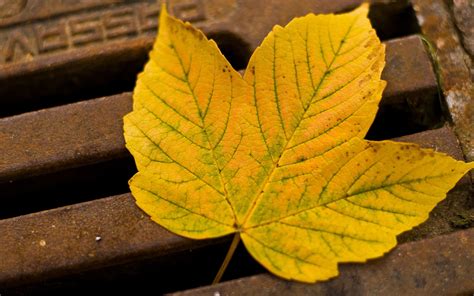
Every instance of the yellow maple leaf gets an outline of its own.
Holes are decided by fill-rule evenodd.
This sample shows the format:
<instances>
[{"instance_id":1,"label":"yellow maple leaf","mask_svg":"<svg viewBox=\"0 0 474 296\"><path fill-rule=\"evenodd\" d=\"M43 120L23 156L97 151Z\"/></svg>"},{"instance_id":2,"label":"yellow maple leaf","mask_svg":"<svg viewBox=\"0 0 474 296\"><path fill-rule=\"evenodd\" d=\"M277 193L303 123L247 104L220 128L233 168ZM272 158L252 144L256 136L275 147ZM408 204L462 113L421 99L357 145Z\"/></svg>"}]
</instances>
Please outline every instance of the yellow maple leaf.
<instances>
[{"instance_id":1,"label":"yellow maple leaf","mask_svg":"<svg viewBox=\"0 0 474 296\"><path fill-rule=\"evenodd\" d=\"M130 181L130 188L138 204L153 220L174 233L194 239L213 238L235 233L233 249L241 238L251 255L271 272L284 278L307 282L324 280L338 275L337 264L341 262L362 262L382 255L396 245L396 235L425 221L432 209L474 164L457 161L444 154L421 148L413 144L386 141L374 142L363 139L375 116L385 83L380 77L384 64L384 49L367 19L368 7L364 5L349 13L338 15L309 15L294 19L284 27L276 26L253 55L243 77L231 67L214 42L192 26L170 16L162 9L159 34L144 70L139 76L134 93L133 111L124 118L126 146L134 156L139 171Z\"/></svg>"}]
</instances>

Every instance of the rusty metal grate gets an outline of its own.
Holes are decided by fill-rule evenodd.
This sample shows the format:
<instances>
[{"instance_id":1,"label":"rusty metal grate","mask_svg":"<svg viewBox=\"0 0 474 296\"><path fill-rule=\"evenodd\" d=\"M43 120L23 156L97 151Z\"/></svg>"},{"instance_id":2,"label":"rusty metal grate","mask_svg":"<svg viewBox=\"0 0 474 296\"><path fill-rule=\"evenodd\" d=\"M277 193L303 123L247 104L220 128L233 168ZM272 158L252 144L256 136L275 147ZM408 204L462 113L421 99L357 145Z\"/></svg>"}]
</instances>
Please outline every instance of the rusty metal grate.
<instances>
[{"instance_id":1,"label":"rusty metal grate","mask_svg":"<svg viewBox=\"0 0 474 296\"><path fill-rule=\"evenodd\" d=\"M136 207L128 191L127 181L135 172L133 161L125 149L122 133L122 116L131 110L131 92L137 74L142 68L156 32L159 0L85 0L77 1L7 0L0 2L0 295L49 294L81 294L95 292L135 293L140 286L159 294L201 287L184 293L189 295L290 294L408 294L460 294L474 291L472 268L474 264L474 229L460 230L474 226L474 202L471 179L465 176L435 210L425 224L399 237L402 244L384 258L362 265L344 265L339 279L313 286L282 281L266 274L242 247L238 249L222 284L207 288L225 254L229 239L193 241L173 235L154 223ZM445 0L375 0L369 17L387 47L387 61L383 76L388 83L377 117L367 137L371 139L391 139L415 142L447 153L459 159L472 157L469 113L464 111L473 93L457 87L469 81L464 68L452 59L469 57L461 45L472 41L461 39L463 19L450 14L452 2ZM274 24L284 24L294 17L311 12L322 13L347 11L359 4L361 0L313 0L296 1L274 0L175 0L172 6L174 14L197 25L216 41L236 69L244 68L252 52ZM434 68L432 54L420 36L421 31L433 41L438 50L440 65ZM443 79L443 92L447 97L446 104L437 81L437 74Z\"/></svg>"}]
</instances>

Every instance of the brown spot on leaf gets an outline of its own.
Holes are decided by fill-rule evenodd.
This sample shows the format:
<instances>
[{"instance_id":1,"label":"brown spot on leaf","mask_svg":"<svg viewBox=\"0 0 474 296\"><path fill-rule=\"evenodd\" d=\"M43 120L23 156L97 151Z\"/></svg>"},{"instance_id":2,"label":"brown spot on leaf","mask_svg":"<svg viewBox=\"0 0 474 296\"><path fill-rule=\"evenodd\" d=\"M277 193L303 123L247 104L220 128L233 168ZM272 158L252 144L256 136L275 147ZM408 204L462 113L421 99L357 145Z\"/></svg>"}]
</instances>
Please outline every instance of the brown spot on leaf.
<instances>
[{"instance_id":1,"label":"brown spot on leaf","mask_svg":"<svg viewBox=\"0 0 474 296\"><path fill-rule=\"evenodd\" d=\"M368 59L372 59L377 56L379 52L379 48L374 48L367 57Z\"/></svg>"},{"instance_id":2,"label":"brown spot on leaf","mask_svg":"<svg viewBox=\"0 0 474 296\"><path fill-rule=\"evenodd\" d=\"M366 82L371 80L371 75L366 75L361 79L359 81L359 86L361 86L366 83Z\"/></svg>"},{"instance_id":3,"label":"brown spot on leaf","mask_svg":"<svg viewBox=\"0 0 474 296\"><path fill-rule=\"evenodd\" d=\"M299 162L303 162L304 161L308 159L304 156L300 156L297 161Z\"/></svg>"}]
</instances>

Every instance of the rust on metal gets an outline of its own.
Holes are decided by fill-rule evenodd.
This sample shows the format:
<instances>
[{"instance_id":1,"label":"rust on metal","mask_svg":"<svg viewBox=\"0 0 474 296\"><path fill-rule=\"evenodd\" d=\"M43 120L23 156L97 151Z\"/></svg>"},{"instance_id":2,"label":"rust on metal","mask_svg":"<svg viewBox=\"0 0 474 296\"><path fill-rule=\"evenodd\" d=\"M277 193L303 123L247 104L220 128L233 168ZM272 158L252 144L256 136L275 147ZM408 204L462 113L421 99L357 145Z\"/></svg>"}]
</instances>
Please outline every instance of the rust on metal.
<instances>
[{"instance_id":1,"label":"rust on metal","mask_svg":"<svg viewBox=\"0 0 474 296\"><path fill-rule=\"evenodd\" d=\"M340 275L335 279L313 285L285 281L267 274L238 279L213 286L205 287L173 294L174 295L219 295L224 296L243 295L353 295L468 295L474 291L474 283L472 276L472 266L474 266L474 257L472 253L474 246L474 228L430 239L400 245L383 258L371 260L365 264L340 264Z\"/></svg>"},{"instance_id":2,"label":"rust on metal","mask_svg":"<svg viewBox=\"0 0 474 296\"><path fill-rule=\"evenodd\" d=\"M474 3L470 0L450 0L451 8L453 12L454 19L458 28L462 35L462 43L464 47L471 56L472 58L474 55Z\"/></svg>"},{"instance_id":3,"label":"rust on metal","mask_svg":"<svg viewBox=\"0 0 474 296\"><path fill-rule=\"evenodd\" d=\"M457 29L451 16L451 12L444 0L413 0L413 6L416 12L422 30L427 39L431 42L435 49L439 64L439 73L441 80L441 86L443 90L449 112L454 122L455 130L460 141L466 158L471 161L474 160L474 145L473 141L474 121L474 85L472 82L472 74L473 68L471 59L466 52L462 45L461 40L462 36L459 36Z\"/></svg>"}]
</instances>

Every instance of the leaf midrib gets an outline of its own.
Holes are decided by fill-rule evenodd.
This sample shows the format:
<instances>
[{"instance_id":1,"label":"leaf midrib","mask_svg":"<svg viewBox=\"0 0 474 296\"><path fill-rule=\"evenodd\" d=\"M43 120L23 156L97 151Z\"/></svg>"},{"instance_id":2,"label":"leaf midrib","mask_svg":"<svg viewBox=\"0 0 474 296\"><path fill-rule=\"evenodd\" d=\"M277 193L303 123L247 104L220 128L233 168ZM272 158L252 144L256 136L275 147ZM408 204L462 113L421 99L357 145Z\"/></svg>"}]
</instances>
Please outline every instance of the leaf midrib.
<instances>
[{"instance_id":1,"label":"leaf midrib","mask_svg":"<svg viewBox=\"0 0 474 296\"><path fill-rule=\"evenodd\" d=\"M178 53L172 40L171 41L173 50L178 59L185 78L184 77L185 82L188 87L190 92L193 97L201 122L202 128L209 146L208 150L210 151L214 162L215 167L217 171L223 192L224 193L219 192L224 198L234 216L234 221L238 221L237 220L236 214L230 202L228 194L222 174L215 155L215 146L212 145L205 125L203 116L200 108L198 102L195 92L190 83L188 73L185 69L182 58ZM230 104L228 112L228 119L230 116L231 109L232 103L232 84L231 87L231 95ZM223 134L227 128L228 122L227 119L225 130L224 129ZM189 70L190 71L192 65L190 61ZM216 65L214 65L214 77L215 75L215 69ZM210 105L211 96L208 103ZM207 109L206 112L207 115Z\"/></svg>"},{"instance_id":2,"label":"leaf midrib","mask_svg":"<svg viewBox=\"0 0 474 296\"><path fill-rule=\"evenodd\" d=\"M277 161L273 163L272 169L265 179L262 183L262 185L257 192L258 195L255 197L254 201L251 206L243 220L242 225L245 225L248 221L248 220L252 215L258 202L263 194L263 189L268 185L268 181L272 178L275 171L279 166L278 164L281 159L282 154L286 151L300 125L303 120L300 118L296 127L292 132L290 137L287 141L284 148L282 149ZM331 73L330 69L332 65L335 61L338 56L344 42L358 18L356 16L354 20L341 40L338 48L331 61L327 67L324 73L314 91L309 101L309 104L304 109L302 116L303 119L307 111L312 104L314 99L319 92L320 88L322 84L330 73ZM308 69L311 69L310 65L308 63ZM257 104L254 108L258 109ZM240 229L245 229L245 226ZM309 59L307 62L309 63Z\"/></svg>"},{"instance_id":3,"label":"leaf midrib","mask_svg":"<svg viewBox=\"0 0 474 296\"><path fill-rule=\"evenodd\" d=\"M401 185L414 183L428 180L432 179L441 178L452 175L452 173L443 174L439 175L420 178L388 184L378 187L374 187L370 189L363 191L357 192L353 194L343 196L334 200L319 204L313 206L290 214L276 219L270 220L266 222L251 226L252 227L243 228L243 230L247 230L256 228L260 227L277 222L286 218L298 215L304 212L312 210L319 207L326 207L329 205L338 201L347 199L358 195L367 193L368 192L372 192L380 190L387 190L385 189L397 185ZM398 214L404 214L403 212Z\"/></svg>"}]
</instances>

